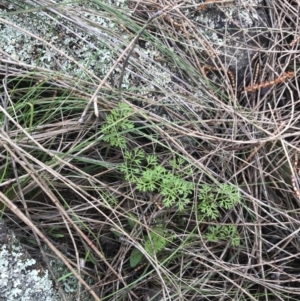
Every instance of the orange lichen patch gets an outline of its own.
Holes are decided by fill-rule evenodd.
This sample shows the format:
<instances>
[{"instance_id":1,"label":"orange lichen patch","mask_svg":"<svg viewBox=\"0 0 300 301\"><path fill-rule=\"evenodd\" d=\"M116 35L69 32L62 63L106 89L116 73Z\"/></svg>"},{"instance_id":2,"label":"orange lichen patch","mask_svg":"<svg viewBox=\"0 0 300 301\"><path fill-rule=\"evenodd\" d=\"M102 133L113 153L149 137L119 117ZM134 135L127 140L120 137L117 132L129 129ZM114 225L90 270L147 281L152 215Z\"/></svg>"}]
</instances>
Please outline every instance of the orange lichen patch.
<instances>
[{"instance_id":1,"label":"orange lichen patch","mask_svg":"<svg viewBox=\"0 0 300 301\"><path fill-rule=\"evenodd\" d=\"M201 71L204 76L207 77L207 74L212 71L222 72L223 71L219 68L212 66L204 65L206 66L201 67ZM235 92L235 77L232 71L231 70L227 70L227 74L230 81L230 83L234 92Z\"/></svg>"},{"instance_id":2,"label":"orange lichen patch","mask_svg":"<svg viewBox=\"0 0 300 301\"><path fill-rule=\"evenodd\" d=\"M252 85L245 88L246 91L249 92L254 92L261 89L275 85L283 82L290 78L291 78L295 76L295 73L291 71L283 73L280 77L279 77L271 81L264 82L257 84Z\"/></svg>"}]
</instances>

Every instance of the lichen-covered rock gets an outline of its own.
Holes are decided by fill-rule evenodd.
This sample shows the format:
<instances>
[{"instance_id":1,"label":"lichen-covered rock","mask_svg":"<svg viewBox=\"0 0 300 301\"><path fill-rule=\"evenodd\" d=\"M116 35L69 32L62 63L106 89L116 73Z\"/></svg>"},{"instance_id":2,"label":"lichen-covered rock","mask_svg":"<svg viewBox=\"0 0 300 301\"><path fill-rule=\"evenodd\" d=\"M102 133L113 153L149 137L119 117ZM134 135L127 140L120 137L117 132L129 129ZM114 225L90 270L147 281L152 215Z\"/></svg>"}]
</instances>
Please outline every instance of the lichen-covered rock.
<instances>
[{"instance_id":1,"label":"lichen-covered rock","mask_svg":"<svg viewBox=\"0 0 300 301\"><path fill-rule=\"evenodd\" d=\"M47 271L37 266L36 260L31 258L19 242L11 231L7 229L6 225L1 220L0 225L0 301L58 301L56 292L52 286L52 282Z\"/></svg>"},{"instance_id":2,"label":"lichen-covered rock","mask_svg":"<svg viewBox=\"0 0 300 301\"><path fill-rule=\"evenodd\" d=\"M111 38L108 32L111 30L117 31L118 27L116 23L110 19L102 16L103 13L97 5L90 4L86 0L84 4L76 3L66 3L56 8L57 17L53 18L52 12L40 10L35 1L13 0L15 1L4 1L6 5L0 6L0 13L2 18L14 25L4 24L0 24L0 48L12 58L28 65L41 67L56 71L61 71L72 76L77 76L83 78L88 75L74 63L75 61L85 69L99 76L105 75L110 69L113 63L114 51L107 46L108 42ZM96 30L95 25L104 29L102 30ZM43 43L42 39L49 44ZM91 26L88 22L95 24ZM62 2L57 0L55 3Z\"/></svg>"}]
</instances>

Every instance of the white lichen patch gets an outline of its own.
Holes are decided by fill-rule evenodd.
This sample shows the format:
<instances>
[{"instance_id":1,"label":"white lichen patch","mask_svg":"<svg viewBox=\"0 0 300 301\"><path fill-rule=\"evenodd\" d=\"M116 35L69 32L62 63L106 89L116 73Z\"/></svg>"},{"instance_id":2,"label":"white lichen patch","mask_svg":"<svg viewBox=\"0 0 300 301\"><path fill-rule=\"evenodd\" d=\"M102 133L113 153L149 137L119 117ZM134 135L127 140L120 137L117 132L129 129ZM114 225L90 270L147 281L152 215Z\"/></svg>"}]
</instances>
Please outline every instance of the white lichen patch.
<instances>
[{"instance_id":1,"label":"white lichen patch","mask_svg":"<svg viewBox=\"0 0 300 301\"><path fill-rule=\"evenodd\" d=\"M36 268L36 260L29 258L26 252L15 238L14 236L11 236L11 240L9 243L0 245L0 301L56 301L60 300L55 297L55 291L53 290L52 283L47 271L42 272Z\"/></svg>"},{"instance_id":2,"label":"white lichen patch","mask_svg":"<svg viewBox=\"0 0 300 301\"><path fill-rule=\"evenodd\" d=\"M207 5L205 9L193 19L208 28L214 29L218 23L223 22L224 24L232 20L238 20L242 28L248 28L255 24L253 23L258 17L256 9L262 2L262 0L238 0L231 3L226 3L222 4L220 3ZM223 17L219 14L215 14L216 10L215 7L218 7L220 11L224 12L225 16Z\"/></svg>"},{"instance_id":3,"label":"white lichen patch","mask_svg":"<svg viewBox=\"0 0 300 301\"><path fill-rule=\"evenodd\" d=\"M236 20L239 20L240 26L243 28L249 28L254 25L256 21L259 17L256 9L262 2L262 0L237 0L235 5L225 7L224 10L225 11L227 16Z\"/></svg>"},{"instance_id":4,"label":"white lichen patch","mask_svg":"<svg viewBox=\"0 0 300 301\"><path fill-rule=\"evenodd\" d=\"M41 67L56 71L61 71L72 76L81 76L81 78L86 78L90 77L84 72L87 70L99 77L103 77L111 67L115 59L114 45L108 41L111 39L110 31L112 30L116 33L119 27L108 14L99 7L94 4L88 4L88 2L62 4L56 8L59 13L56 15L46 10L38 10L35 12L29 11L38 7L31 1L26 1L14 0L10 5L10 10L0 10L1 17L14 25L2 23L0 27L0 48L10 56L11 58L30 65ZM121 5L123 1L118 1L117 5ZM29 31L32 35L27 34L24 30ZM42 38L45 42L41 41Z\"/></svg>"}]
</instances>

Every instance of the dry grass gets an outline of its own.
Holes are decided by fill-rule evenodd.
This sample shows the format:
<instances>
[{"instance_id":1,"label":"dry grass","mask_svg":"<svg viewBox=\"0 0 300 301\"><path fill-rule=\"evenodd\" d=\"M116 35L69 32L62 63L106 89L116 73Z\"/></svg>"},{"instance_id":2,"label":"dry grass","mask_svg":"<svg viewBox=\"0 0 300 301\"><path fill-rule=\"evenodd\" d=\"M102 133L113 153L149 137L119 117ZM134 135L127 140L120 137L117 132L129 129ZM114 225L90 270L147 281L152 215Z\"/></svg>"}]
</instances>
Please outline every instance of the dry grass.
<instances>
[{"instance_id":1,"label":"dry grass","mask_svg":"<svg viewBox=\"0 0 300 301\"><path fill-rule=\"evenodd\" d=\"M253 35L239 28L245 35L245 48L249 53L249 64L237 88L232 86L233 79L226 63L194 22L182 13L188 4L184 2L175 4L146 2L129 4L134 12L129 20L103 6L102 10L125 27L124 31L132 38L153 12L162 9L164 13L146 28L139 42L149 41L155 45L153 57L147 57L137 44L125 70L131 70L132 86L119 91L118 85L95 74L70 57L86 75L82 78L63 72L54 72L41 67L34 68L13 58L2 51L0 70L2 80L0 148L1 199L4 218L33 253L38 251L32 240L37 241L46 262L54 255L60 258L81 282L82 290L87 287L96 300L143 300L147 294L161 294L164 300L300 300L299 252L300 188L296 155L300 150L299 127L300 107L298 74L299 70L299 4L295 0L266 1L263 7L268 16L267 33L268 47L261 47L257 38L255 48L246 42L258 36L258 28L251 28ZM135 126L133 131L123 132L129 149L140 148L148 154L155 154L163 167L170 168L169 161L175 157L183 157L194 173L188 174L183 171L184 179L193 183L195 188L188 205L181 213L175 207L165 208L161 203L162 196L157 193L143 193L125 180L119 168L123 160L123 151L104 142L101 130L107 116L120 101L127 103L133 111L130 117ZM197 210L198 190L203 183L216 187L223 183L237 186L241 194L241 202L229 211L224 210L216 221L202 218ZM143 240L155 225L162 224L173 235L166 247L154 257L145 252ZM236 225L241 239L240 246L232 246L229 241L208 242L205 236L210 225ZM115 62L121 62L110 69L114 77L120 76L127 41L117 31L106 47L115 47ZM73 11L66 12L64 6L55 8L55 13L63 22L68 18L100 41L97 31ZM134 247L145 255L137 271L130 267L130 253ZM157 81L150 66L169 74L172 80L166 84ZM98 118L95 118L93 106L89 108L83 122L78 123L89 101L97 99ZM255 69L251 58L257 50L260 69ZM211 72L201 73L203 66L212 66ZM212 4L224 12L227 4ZM293 72L294 76L280 80L286 72ZM46 244L53 252L45 251L41 245ZM86 275L91 276L92 284L87 284ZM81 300L79 288L74 299ZM40 38L48 47L53 45ZM246 89L257 84L258 89ZM83 258L86 262L84 269L81 264ZM48 1L37 1L44 5Z\"/></svg>"}]
</instances>

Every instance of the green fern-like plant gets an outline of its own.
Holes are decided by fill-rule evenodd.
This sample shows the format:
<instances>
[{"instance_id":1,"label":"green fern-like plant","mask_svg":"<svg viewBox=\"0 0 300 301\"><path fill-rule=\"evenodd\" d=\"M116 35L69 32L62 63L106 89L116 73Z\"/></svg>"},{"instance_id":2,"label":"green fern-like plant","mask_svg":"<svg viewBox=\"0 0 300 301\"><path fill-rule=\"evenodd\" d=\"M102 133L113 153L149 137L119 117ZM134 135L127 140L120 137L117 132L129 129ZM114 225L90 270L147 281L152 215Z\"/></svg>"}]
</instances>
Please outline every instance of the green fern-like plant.
<instances>
[{"instance_id":1,"label":"green fern-like plant","mask_svg":"<svg viewBox=\"0 0 300 301\"><path fill-rule=\"evenodd\" d=\"M215 220L219 216L220 210L222 208L227 210L231 209L234 205L238 203L240 199L240 195L237 187L227 184L220 184L217 189L213 189L210 185L205 184L200 187L199 191L198 196L199 201L198 208L201 214L206 218L210 218L211 220ZM208 226L208 232L206 235L207 240L213 242L217 242L221 240L229 240L232 246L238 246L240 243L240 237L238 233L237 229L235 225L218 225L214 226Z\"/></svg>"},{"instance_id":2,"label":"green fern-like plant","mask_svg":"<svg viewBox=\"0 0 300 301\"><path fill-rule=\"evenodd\" d=\"M135 149L131 151L126 149L126 139L125 134L134 129L134 123L128 119L133 114L133 110L125 103L121 102L107 117L106 122L101 129L105 140L112 146L120 147L123 151L124 155L124 162L119 169L124 175L125 179L132 184L136 184L137 189L143 192L159 192L163 197L162 201L165 207L177 206L178 210L182 211L190 201L190 196L194 189L194 184L183 179L187 176L193 173L192 169L182 157L175 158L169 161L170 170L160 165L157 158L154 154L148 155L141 149ZM198 209L202 216L214 220L218 217L221 209L229 210L239 201L240 197L238 189L234 186L227 184L221 184L216 188L208 184L204 184L199 188L198 195L199 202ZM218 228L208 228L207 239L211 241L217 241L221 239L231 239L232 246L239 244L239 238L235 226L218 226ZM145 248L150 255L150 250L159 251L160 246L164 246L163 235L158 235L152 234L145 241ZM134 255L139 261L142 256L135 251Z\"/></svg>"},{"instance_id":3,"label":"green fern-like plant","mask_svg":"<svg viewBox=\"0 0 300 301\"><path fill-rule=\"evenodd\" d=\"M165 178L163 178L161 182L160 193L164 196L163 200L163 204L167 207L170 207L175 204L180 212L181 212L190 201L190 198L187 196L192 193L194 185L190 182L184 180L178 177L171 173L168 173Z\"/></svg>"},{"instance_id":4,"label":"green fern-like plant","mask_svg":"<svg viewBox=\"0 0 300 301\"><path fill-rule=\"evenodd\" d=\"M237 229L235 225L216 225L214 226L209 226L208 229L208 233L204 236L208 239L206 240L213 242L217 242L221 240L225 240L227 241L229 240L232 246L239 246L240 244L240 237L238 233Z\"/></svg>"},{"instance_id":5,"label":"green fern-like plant","mask_svg":"<svg viewBox=\"0 0 300 301\"><path fill-rule=\"evenodd\" d=\"M135 149L131 152L125 150L124 162L121 166L120 171L125 174L125 179L137 185L137 189L143 192L149 192L158 191L163 197L162 203L163 201L164 206L169 207L176 205L178 210L182 211L190 201L189 194L193 193L194 186L192 182L185 181L181 177L161 166L159 164L156 156L152 155L147 155L139 149ZM182 167L181 165L177 165L178 169Z\"/></svg>"},{"instance_id":6,"label":"green fern-like plant","mask_svg":"<svg viewBox=\"0 0 300 301\"><path fill-rule=\"evenodd\" d=\"M120 102L117 108L113 109L107 117L106 122L101 128L101 130L104 135L103 140L107 142L112 146L119 147L125 149L126 147L126 142L125 133L130 130L134 129L134 124L129 119L133 112L131 108L126 103Z\"/></svg>"},{"instance_id":7,"label":"green fern-like plant","mask_svg":"<svg viewBox=\"0 0 300 301\"><path fill-rule=\"evenodd\" d=\"M167 231L162 227L154 227L151 231L149 235L145 238L144 243L144 247L146 251L149 255L153 255L159 252L165 248L167 244L166 236L168 236L168 231Z\"/></svg>"},{"instance_id":8,"label":"green fern-like plant","mask_svg":"<svg viewBox=\"0 0 300 301\"><path fill-rule=\"evenodd\" d=\"M125 103L120 102L117 108L113 109L106 119L106 123L100 128L104 136L103 140L107 142L112 146L120 147L124 152L124 162L119 169L124 175L126 180L133 184L136 184L138 190L145 192L149 192L158 191L163 197L162 203L167 207L176 205L179 210L183 210L190 201L189 196L193 191L194 187L193 183L183 180L185 176L192 173L192 169L188 166L183 158L176 158L170 161L169 163L172 170L168 170L164 167L160 166L157 158L154 154L146 155L142 149L135 149L131 151L126 149L126 140L125 133L134 129L134 123L128 119L133 113L132 109Z\"/></svg>"},{"instance_id":9,"label":"green fern-like plant","mask_svg":"<svg viewBox=\"0 0 300 301\"><path fill-rule=\"evenodd\" d=\"M212 219L216 219L219 214L219 209L223 208L227 210L231 209L235 204L239 202L240 196L238 189L234 186L227 184L220 184L218 188L214 191L212 186L205 184L200 187L198 195L199 202L198 207L199 210L203 215Z\"/></svg>"},{"instance_id":10,"label":"green fern-like plant","mask_svg":"<svg viewBox=\"0 0 300 301\"><path fill-rule=\"evenodd\" d=\"M212 187L206 184L204 184L204 186L203 184L199 190L198 197L198 198L200 202L198 206L199 211L206 217L208 217L212 219L216 219L219 213L217 204L215 198L215 196L212 190Z\"/></svg>"},{"instance_id":11,"label":"green fern-like plant","mask_svg":"<svg viewBox=\"0 0 300 301\"><path fill-rule=\"evenodd\" d=\"M175 158L169 161L170 165L173 169L173 173L180 177L183 177L187 175L191 175L193 174L193 170L192 170L191 166L186 165L185 163L186 163L184 159L181 157L177 157L179 158Z\"/></svg>"},{"instance_id":12,"label":"green fern-like plant","mask_svg":"<svg viewBox=\"0 0 300 301\"><path fill-rule=\"evenodd\" d=\"M167 243L171 241L173 238L163 225L159 225L151 229L148 235L142 237L143 246L146 252L152 257L156 255L166 247ZM130 258L130 265L132 268L136 266L140 263L144 256L144 254L139 250L135 248L131 251Z\"/></svg>"},{"instance_id":13,"label":"green fern-like plant","mask_svg":"<svg viewBox=\"0 0 300 301\"><path fill-rule=\"evenodd\" d=\"M145 157L145 153L140 149L135 149L132 151L128 151L126 150L124 154L124 163L121 165L120 170L124 175L126 180L132 183L137 183L138 180L140 176L141 167Z\"/></svg>"},{"instance_id":14,"label":"green fern-like plant","mask_svg":"<svg viewBox=\"0 0 300 301\"><path fill-rule=\"evenodd\" d=\"M237 188L237 187L223 183L217 188L218 197L217 198L220 205L220 207L222 207L228 210L232 208L233 206L239 202L240 198L240 194Z\"/></svg>"}]
</instances>

